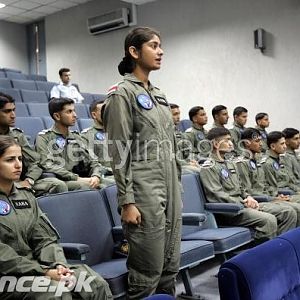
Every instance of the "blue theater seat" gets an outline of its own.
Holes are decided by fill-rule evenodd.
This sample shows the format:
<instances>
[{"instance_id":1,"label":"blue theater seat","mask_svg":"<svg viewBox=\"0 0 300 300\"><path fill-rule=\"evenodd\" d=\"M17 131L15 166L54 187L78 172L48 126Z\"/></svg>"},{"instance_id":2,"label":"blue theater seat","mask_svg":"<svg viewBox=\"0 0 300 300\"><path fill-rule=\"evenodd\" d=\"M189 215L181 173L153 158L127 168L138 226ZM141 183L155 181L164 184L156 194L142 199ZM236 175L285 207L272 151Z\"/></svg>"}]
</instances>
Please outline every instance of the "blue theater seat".
<instances>
[{"instance_id":1,"label":"blue theater seat","mask_svg":"<svg viewBox=\"0 0 300 300\"><path fill-rule=\"evenodd\" d=\"M88 128L92 126L93 126L93 119L89 118L79 118L78 120L78 124L81 131L84 129Z\"/></svg>"},{"instance_id":2,"label":"blue theater seat","mask_svg":"<svg viewBox=\"0 0 300 300\"><path fill-rule=\"evenodd\" d=\"M8 88L9 89L4 88L0 88L0 92L4 93L5 94L10 95L15 101L16 102L22 102L22 100L20 92L18 89Z\"/></svg>"},{"instance_id":3,"label":"blue theater seat","mask_svg":"<svg viewBox=\"0 0 300 300\"><path fill-rule=\"evenodd\" d=\"M7 78L0 78L0 88L4 88L8 89L12 88L11 80Z\"/></svg>"},{"instance_id":4,"label":"blue theater seat","mask_svg":"<svg viewBox=\"0 0 300 300\"><path fill-rule=\"evenodd\" d=\"M85 104L81 103L76 103L75 105L75 109L77 116L77 118L88 118L88 112Z\"/></svg>"},{"instance_id":5,"label":"blue theater seat","mask_svg":"<svg viewBox=\"0 0 300 300\"><path fill-rule=\"evenodd\" d=\"M6 75L4 71L0 70L0 78L6 78Z\"/></svg>"},{"instance_id":6,"label":"blue theater seat","mask_svg":"<svg viewBox=\"0 0 300 300\"><path fill-rule=\"evenodd\" d=\"M58 84L54 82L36 81L35 81L37 89L38 90L46 91L50 92L53 86Z\"/></svg>"},{"instance_id":7,"label":"blue theater seat","mask_svg":"<svg viewBox=\"0 0 300 300\"><path fill-rule=\"evenodd\" d=\"M93 94L87 93L81 93L81 95L82 95L84 99L83 103L87 104L91 104L94 100Z\"/></svg>"},{"instance_id":8,"label":"blue theater seat","mask_svg":"<svg viewBox=\"0 0 300 300\"><path fill-rule=\"evenodd\" d=\"M24 80L12 79L11 82L12 82L12 86L17 89L24 90L37 90L37 88L35 82L36 81L30 80Z\"/></svg>"},{"instance_id":9,"label":"blue theater seat","mask_svg":"<svg viewBox=\"0 0 300 300\"><path fill-rule=\"evenodd\" d=\"M49 116L48 103L27 103L27 105L30 116L41 117L45 116Z\"/></svg>"},{"instance_id":10,"label":"blue theater seat","mask_svg":"<svg viewBox=\"0 0 300 300\"><path fill-rule=\"evenodd\" d=\"M24 103L28 103L32 102L39 103L48 103L48 97L45 91L29 90L20 90L22 98Z\"/></svg>"},{"instance_id":11,"label":"blue theater seat","mask_svg":"<svg viewBox=\"0 0 300 300\"><path fill-rule=\"evenodd\" d=\"M26 80L27 78L26 74L25 74L18 72L6 71L5 74L6 72L6 77L10 79Z\"/></svg>"},{"instance_id":12,"label":"blue theater seat","mask_svg":"<svg viewBox=\"0 0 300 300\"><path fill-rule=\"evenodd\" d=\"M15 103L16 107L16 115L17 119L19 117L29 117L29 114L28 109L26 104L22 102L17 102Z\"/></svg>"},{"instance_id":13,"label":"blue theater seat","mask_svg":"<svg viewBox=\"0 0 300 300\"><path fill-rule=\"evenodd\" d=\"M27 74L27 78L28 80L41 81L47 81L47 77L45 75L29 74L28 76Z\"/></svg>"},{"instance_id":14,"label":"blue theater seat","mask_svg":"<svg viewBox=\"0 0 300 300\"><path fill-rule=\"evenodd\" d=\"M187 129L191 127L192 126L192 122L188 119L184 119L182 120L181 120L177 126L177 130L182 131L180 132L185 132L186 130Z\"/></svg>"}]
</instances>

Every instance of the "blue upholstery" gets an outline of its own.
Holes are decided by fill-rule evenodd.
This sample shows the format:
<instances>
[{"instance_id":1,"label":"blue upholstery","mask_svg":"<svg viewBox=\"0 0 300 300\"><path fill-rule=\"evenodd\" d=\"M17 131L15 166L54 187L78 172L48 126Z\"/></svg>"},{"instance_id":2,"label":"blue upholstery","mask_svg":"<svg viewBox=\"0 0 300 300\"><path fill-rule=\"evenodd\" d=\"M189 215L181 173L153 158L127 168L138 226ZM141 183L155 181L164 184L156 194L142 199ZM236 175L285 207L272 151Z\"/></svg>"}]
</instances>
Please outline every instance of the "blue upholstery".
<instances>
[{"instance_id":1,"label":"blue upholstery","mask_svg":"<svg viewBox=\"0 0 300 300\"><path fill-rule=\"evenodd\" d=\"M10 95L15 101L16 102L22 102L22 97L21 99L20 91L18 89L8 88L0 88L0 92L4 93L5 94Z\"/></svg>"},{"instance_id":2,"label":"blue upholstery","mask_svg":"<svg viewBox=\"0 0 300 300\"><path fill-rule=\"evenodd\" d=\"M251 300L278 299L293 300L300 299L300 264L299 266L300 232L298 228L285 235L271 240L251 249L245 251L222 264L218 275L220 296L222 300Z\"/></svg>"},{"instance_id":3,"label":"blue upholstery","mask_svg":"<svg viewBox=\"0 0 300 300\"><path fill-rule=\"evenodd\" d=\"M49 116L48 103L27 103L27 105L30 116L40 117L45 116Z\"/></svg>"},{"instance_id":4,"label":"blue upholstery","mask_svg":"<svg viewBox=\"0 0 300 300\"><path fill-rule=\"evenodd\" d=\"M27 138L30 144L33 145L35 141L37 134L44 129L45 129L44 125L40 117L17 117L16 120L15 126L23 130L25 135Z\"/></svg>"},{"instance_id":5,"label":"blue upholstery","mask_svg":"<svg viewBox=\"0 0 300 300\"><path fill-rule=\"evenodd\" d=\"M100 100L104 101L107 96L107 94L92 94L94 101L99 100Z\"/></svg>"},{"instance_id":6,"label":"blue upholstery","mask_svg":"<svg viewBox=\"0 0 300 300\"><path fill-rule=\"evenodd\" d=\"M58 84L54 82L36 81L38 80L35 81L37 89L37 90L48 91L50 91L54 85Z\"/></svg>"},{"instance_id":7,"label":"blue upholstery","mask_svg":"<svg viewBox=\"0 0 300 300\"><path fill-rule=\"evenodd\" d=\"M93 119L89 118L79 118L78 120L78 124L81 131L84 129L85 129L92 126L93 124Z\"/></svg>"},{"instance_id":8,"label":"blue upholstery","mask_svg":"<svg viewBox=\"0 0 300 300\"><path fill-rule=\"evenodd\" d=\"M12 68L5 67L3 68L0 69L6 72L10 72L21 73L23 72L21 70Z\"/></svg>"},{"instance_id":9,"label":"blue upholstery","mask_svg":"<svg viewBox=\"0 0 300 300\"><path fill-rule=\"evenodd\" d=\"M0 87L3 88L9 89L12 88L11 80L7 78L0 78Z\"/></svg>"},{"instance_id":10,"label":"blue upholstery","mask_svg":"<svg viewBox=\"0 0 300 300\"><path fill-rule=\"evenodd\" d=\"M86 263L103 276L109 284L114 296L124 294L127 280L126 258L113 260L114 241L113 241L111 221L107 211L108 210L99 190L88 190L86 191L77 191L65 193L50 195L38 198L38 203L41 208L48 216L51 221L58 231L61 237L61 242L86 244L90 246L90 251L87 255Z\"/></svg>"},{"instance_id":11,"label":"blue upholstery","mask_svg":"<svg viewBox=\"0 0 300 300\"><path fill-rule=\"evenodd\" d=\"M20 117L28 117L29 115L28 109L26 104L21 102L17 102L15 103L16 107L16 114L17 118Z\"/></svg>"},{"instance_id":12,"label":"blue upholstery","mask_svg":"<svg viewBox=\"0 0 300 300\"><path fill-rule=\"evenodd\" d=\"M94 100L93 94L87 93L82 93L80 94L84 97L84 101L82 101L86 104L91 104Z\"/></svg>"},{"instance_id":13,"label":"blue upholstery","mask_svg":"<svg viewBox=\"0 0 300 300\"><path fill-rule=\"evenodd\" d=\"M45 128L47 129L53 126L54 122L55 121L51 118L53 117L47 116L42 116L42 118ZM75 125L70 128L70 130L77 131L79 132L80 131L78 125L76 121Z\"/></svg>"},{"instance_id":14,"label":"blue upholstery","mask_svg":"<svg viewBox=\"0 0 300 300\"><path fill-rule=\"evenodd\" d=\"M22 95L23 102L28 103L32 102L41 103L48 103L48 98L45 91L29 90L21 90L21 97Z\"/></svg>"},{"instance_id":15,"label":"blue upholstery","mask_svg":"<svg viewBox=\"0 0 300 300\"><path fill-rule=\"evenodd\" d=\"M6 78L6 75L4 71L0 70L0 78Z\"/></svg>"},{"instance_id":16,"label":"blue upholstery","mask_svg":"<svg viewBox=\"0 0 300 300\"><path fill-rule=\"evenodd\" d=\"M30 80L24 80L12 79L11 82L13 87L22 90L37 90L37 88L35 82L36 81Z\"/></svg>"},{"instance_id":17,"label":"blue upholstery","mask_svg":"<svg viewBox=\"0 0 300 300\"><path fill-rule=\"evenodd\" d=\"M177 130L181 131L182 132L186 132L184 131L192 126L192 122L188 119L184 119L182 120L181 120L177 126Z\"/></svg>"},{"instance_id":18,"label":"blue upholstery","mask_svg":"<svg viewBox=\"0 0 300 300\"><path fill-rule=\"evenodd\" d=\"M175 300L175 297L171 296L172 295L161 294L157 294L155 295L154 295L144 298L144 300Z\"/></svg>"},{"instance_id":19,"label":"blue upholstery","mask_svg":"<svg viewBox=\"0 0 300 300\"><path fill-rule=\"evenodd\" d=\"M75 109L77 116L77 118L88 118L88 114L87 109L85 104L81 103L76 103L75 105Z\"/></svg>"},{"instance_id":20,"label":"blue upholstery","mask_svg":"<svg viewBox=\"0 0 300 300\"><path fill-rule=\"evenodd\" d=\"M27 76L25 74L18 72L6 71L6 77L10 79L11 79L15 80L13 79L26 80L27 78Z\"/></svg>"},{"instance_id":21,"label":"blue upholstery","mask_svg":"<svg viewBox=\"0 0 300 300\"><path fill-rule=\"evenodd\" d=\"M198 175L194 174L182 174L182 184L184 192L183 195L183 213L205 213L208 219L200 225L202 226L183 226L182 235L182 240L206 240L214 242L214 250L216 254L222 253L226 253L232 250L250 242L251 240L251 234L248 228L240 227L218 228L214 216L204 209L205 200L202 193Z\"/></svg>"},{"instance_id":22,"label":"blue upholstery","mask_svg":"<svg viewBox=\"0 0 300 300\"><path fill-rule=\"evenodd\" d=\"M45 75L29 74L28 76L27 74L27 78L28 80L41 81L47 81L47 77Z\"/></svg>"}]
</instances>

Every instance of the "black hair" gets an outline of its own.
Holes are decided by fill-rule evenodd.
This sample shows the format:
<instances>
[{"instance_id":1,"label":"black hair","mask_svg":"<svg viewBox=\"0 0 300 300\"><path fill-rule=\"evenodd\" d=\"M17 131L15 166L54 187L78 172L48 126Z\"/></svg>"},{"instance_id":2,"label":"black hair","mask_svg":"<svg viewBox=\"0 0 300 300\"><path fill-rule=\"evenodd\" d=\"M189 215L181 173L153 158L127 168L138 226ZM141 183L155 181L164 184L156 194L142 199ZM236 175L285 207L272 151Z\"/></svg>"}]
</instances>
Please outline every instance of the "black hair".
<instances>
[{"instance_id":1,"label":"black hair","mask_svg":"<svg viewBox=\"0 0 300 300\"><path fill-rule=\"evenodd\" d=\"M63 73L68 72L70 72L70 69L68 68L61 68L59 71L59 76L61 77Z\"/></svg>"},{"instance_id":2,"label":"black hair","mask_svg":"<svg viewBox=\"0 0 300 300\"><path fill-rule=\"evenodd\" d=\"M89 109L90 114L96 110L97 109L97 105L100 104L101 104L105 101L99 99L97 100L95 100L90 104Z\"/></svg>"},{"instance_id":3,"label":"black hair","mask_svg":"<svg viewBox=\"0 0 300 300\"><path fill-rule=\"evenodd\" d=\"M73 99L65 98L53 98L49 101L48 106L48 108L50 116L54 119L54 113L55 113L59 112L63 110L65 105L75 104Z\"/></svg>"},{"instance_id":4,"label":"black hair","mask_svg":"<svg viewBox=\"0 0 300 300\"><path fill-rule=\"evenodd\" d=\"M250 140L255 139L261 137L260 131L255 128L249 127L250 128L246 128L242 133L241 136L241 140Z\"/></svg>"},{"instance_id":5,"label":"black hair","mask_svg":"<svg viewBox=\"0 0 300 300\"><path fill-rule=\"evenodd\" d=\"M193 118L199 111L204 109L203 107L199 106L194 106L196 107L192 107L189 111L189 118L192 122L193 120Z\"/></svg>"},{"instance_id":6,"label":"black hair","mask_svg":"<svg viewBox=\"0 0 300 300\"><path fill-rule=\"evenodd\" d=\"M285 137L285 138L289 139L293 138L296 134L299 134L299 130L298 130L294 128L286 128L282 131Z\"/></svg>"},{"instance_id":7,"label":"black hair","mask_svg":"<svg viewBox=\"0 0 300 300\"><path fill-rule=\"evenodd\" d=\"M230 131L226 128L222 127L215 127L217 128L213 128L210 130L209 131L207 135L207 139L209 140L213 140L227 135L230 135Z\"/></svg>"},{"instance_id":8,"label":"black hair","mask_svg":"<svg viewBox=\"0 0 300 300\"><path fill-rule=\"evenodd\" d=\"M276 143L282 138L286 136L281 132L279 131L272 131L274 132L270 132L267 137L267 144L270 149L270 145L274 143Z\"/></svg>"},{"instance_id":9,"label":"black hair","mask_svg":"<svg viewBox=\"0 0 300 300\"><path fill-rule=\"evenodd\" d=\"M20 146L17 141L13 137L6 135L0 135L0 157L2 157L7 149L10 147L15 145Z\"/></svg>"},{"instance_id":10,"label":"black hair","mask_svg":"<svg viewBox=\"0 0 300 300\"><path fill-rule=\"evenodd\" d=\"M15 103L15 100L9 95L5 94L1 92L0 93L0 109L1 109L8 103Z\"/></svg>"},{"instance_id":11,"label":"black hair","mask_svg":"<svg viewBox=\"0 0 300 300\"><path fill-rule=\"evenodd\" d=\"M226 110L227 108L226 106L222 105L219 105L215 106L212 110L212 115L215 120L215 116L221 112L222 110Z\"/></svg>"},{"instance_id":12,"label":"black hair","mask_svg":"<svg viewBox=\"0 0 300 300\"><path fill-rule=\"evenodd\" d=\"M233 116L238 116L242 114L242 113L246 113L249 111L244 107L239 106L235 108L233 112Z\"/></svg>"},{"instance_id":13,"label":"black hair","mask_svg":"<svg viewBox=\"0 0 300 300\"><path fill-rule=\"evenodd\" d=\"M142 49L142 45L152 39L155 35L159 37L160 39L160 33L154 29L147 27L137 27L130 31L126 37L124 45L125 55L123 59L119 64L118 66L118 70L121 75L123 75L126 73L132 73L136 65L135 61L132 57L128 49L132 46L136 48L137 50L141 50Z\"/></svg>"},{"instance_id":14,"label":"black hair","mask_svg":"<svg viewBox=\"0 0 300 300\"><path fill-rule=\"evenodd\" d=\"M174 103L169 103L171 109L179 108L179 105L178 105Z\"/></svg>"},{"instance_id":15,"label":"black hair","mask_svg":"<svg viewBox=\"0 0 300 300\"><path fill-rule=\"evenodd\" d=\"M258 121L262 119L266 116L268 116L268 114L263 112L256 114L255 118L256 124L257 122Z\"/></svg>"}]
</instances>

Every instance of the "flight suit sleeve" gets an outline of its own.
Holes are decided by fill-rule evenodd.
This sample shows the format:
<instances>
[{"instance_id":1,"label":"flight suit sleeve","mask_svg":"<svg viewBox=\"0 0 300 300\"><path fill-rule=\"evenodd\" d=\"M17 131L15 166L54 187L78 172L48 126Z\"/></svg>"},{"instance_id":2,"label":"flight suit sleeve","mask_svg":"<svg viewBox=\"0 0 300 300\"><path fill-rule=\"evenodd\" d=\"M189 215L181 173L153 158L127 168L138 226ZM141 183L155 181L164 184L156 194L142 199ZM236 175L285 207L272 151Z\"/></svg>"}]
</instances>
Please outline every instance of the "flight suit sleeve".
<instances>
[{"instance_id":1,"label":"flight suit sleeve","mask_svg":"<svg viewBox=\"0 0 300 300\"><path fill-rule=\"evenodd\" d=\"M61 264L66 266L67 264L62 247L59 246L58 242L59 236L56 230L51 223L44 213L42 213L35 202L34 206L36 218L36 222L32 230L29 243L34 253L34 257L39 261L43 268L55 268L56 265Z\"/></svg>"},{"instance_id":2,"label":"flight suit sleeve","mask_svg":"<svg viewBox=\"0 0 300 300\"><path fill-rule=\"evenodd\" d=\"M53 155L52 150L48 148L51 146L51 141L47 139L46 134L39 134L37 137L35 147L36 147L36 151L39 153L41 158L40 163L43 167L45 171L53 173L59 177L60 179L68 181L77 181L78 177L78 175L72 172L71 172L64 168L65 162L63 157L58 157Z\"/></svg>"},{"instance_id":3,"label":"flight suit sleeve","mask_svg":"<svg viewBox=\"0 0 300 300\"><path fill-rule=\"evenodd\" d=\"M132 158L130 149L133 135L133 117L131 103L121 95L114 94L109 96L104 113L104 124L108 137L108 147L110 156L112 159L111 164L118 189L118 197L120 206L131 203L135 203L133 188L132 171L131 166Z\"/></svg>"},{"instance_id":4,"label":"flight suit sleeve","mask_svg":"<svg viewBox=\"0 0 300 300\"><path fill-rule=\"evenodd\" d=\"M247 162L240 162L236 164L236 167L240 181L242 189L247 193L250 194L254 193L253 192L251 180L249 176L249 172Z\"/></svg>"},{"instance_id":5,"label":"flight suit sleeve","mask_svg":"<svg viewBox=\"0 0 300 300\"><path fill-rule=\"evenodd\" d=\"M278 184L276 179L275 172L271 164L267 162L263 164L263 167L265 175L266 182L268 194L275 196L278 194Z\"/></svg>"},{"instance_id":6,"label":"flight suit sleeve","mask_svg":"<svg viewBox=\"0 0 300 300\"><path fill-rule=\"evenodd\" d=\"M237 197L233 197L228 194L223 188L220 182L218 170L212 167L206 167L201 169L200 173L200 177L204 187L208 201L210 202L233 203L243 203L243 198L239 197L241 199L237 200Z\"/></svg>"},{"instance_id":7,"label":"flight suit sleeve","mask_svg":"<svg viewBox=\"0 0 300 300\"><path fill-rule=\"evenodd\" d=\"M232 129L229 130L231 135L232 141L234 145L235 150L238 150L238 144L239 138L238 134L236 130L232 128Z\"/></svg>"},{"instance_id":8,"label":"flight suit sleeve","mask_svg":"<svg viewBox=\"0 0 300 300\"><path fill-rule=\"evenodd\" d=\"M34 180L35 181L40 178L40 177L42 173L42 169L39 165L40 161L40 157L39 153L34 150L29 144L26 138L23 134L19 135L18 136L18 141L22 149L22 152L24 164L27 171L25 175L26 179L28 177Z\"/></svg>"}]
</instances>

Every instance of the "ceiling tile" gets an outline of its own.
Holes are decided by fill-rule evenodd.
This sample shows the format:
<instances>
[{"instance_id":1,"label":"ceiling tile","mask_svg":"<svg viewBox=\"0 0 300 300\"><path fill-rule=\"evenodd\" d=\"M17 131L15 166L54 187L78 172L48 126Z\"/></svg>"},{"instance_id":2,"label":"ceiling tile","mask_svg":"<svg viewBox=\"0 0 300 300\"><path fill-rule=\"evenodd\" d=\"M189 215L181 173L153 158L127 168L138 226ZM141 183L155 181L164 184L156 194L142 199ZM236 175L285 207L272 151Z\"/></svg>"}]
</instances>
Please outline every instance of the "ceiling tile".
<instances>
[{"instance_id":1,"label":"ceiling tile","mask_svg":"<svg viewBox=\"0 0 300 300\"><path fill-rule=\"evenodd\" d=\"M41 4L46 5L50 4L58 0L30 0L33 2Z\"/></svg>"},{"instance_id":2,"label":"ceiling tile","mask_svg":"<svg viewBox=\"0 0 300 300\"><path fill-rule=\"evenodd\" d=\"M8 18L7 17L6 21L17 23L21 23L22 24L27 23L32 21L32 19L23 17L21 16L12 16Z\"/></svg>"},{"instance_id":3,"label":"ceiling tile","mask_svg":"<svg viewBox=\"0 0 300 300\"><path fill-rule=\"evenodd\" d=\"M61 1L57 1L53 3L52 2L50 6L51 6L59 8L64 9L77 5L73 2L72 2L64 0L59 0Z\"/></svg>"},{"instance_id":4,"label":"ceiling tile","mask_svg":"<svg viewBox=\"0 0 300 300\"><path fill-rule=\"evenodd\" d=\"M71 1L76 3L79 4L88 2L91 0L71 0Z\"/></svg>"},{"instance_id":5,"label":"ceiling tile","mask_svg":"<svg viewBox=\"0 0 300 300\"><path fill-rule=\"evenodd\" d=\"M16 15L21 14L26 11L23 9L18 8L10 6L7 6L3 8L2 7L1 12L4 13L11 15Z\"/></svg>"},{"instance_id":6,"label":"ceiling tile","mask_svg":"<svg viewBox=\"0 0 300 300\"><path fill-rule=\"evenodd\" d=\"M44 16L44 14L36 11L34 10L30 10L32 11L28 11L22 14L22 16L36 19L36 18L40 18Z\"/></svg>"},{"instance_id":7,"label":"ceiling tile","mask_svg":"<svg viewBox=\"0 0 300 300\"><path fill-rule=\"evenodd\" d=\"M15 3L12 4L13 7L16 7L25 9L29 10L37 7L41 5L40 4L29 1L23 0L24 1L19 1Z\"/></svg>"},{"instance_id":8,"label":"ceiling tile","mask_svg":"<svg viewBox=\"0 0 300 300\"><path fill-rule=\"evenodd\" d=\"M35 11L43 13L46 15L49 14L59 11L61 9L49 6L41 6L37 8L36 7Z\"/></svg>"},{"instance_id":9,"label":"ceiling tile","mask_svg":"<svg viewBox=\"0 0 300 300\"><path fill-rule=\"evenodd\" d=\"M19 2L21 1L13 0L1 0L0 2L4 4L9 5L13 3Z\"/></svg>"}]
</instances>

